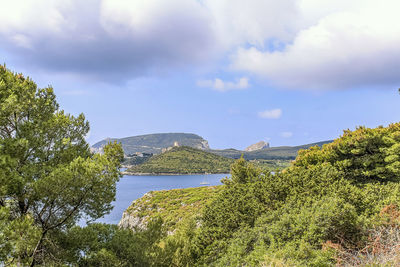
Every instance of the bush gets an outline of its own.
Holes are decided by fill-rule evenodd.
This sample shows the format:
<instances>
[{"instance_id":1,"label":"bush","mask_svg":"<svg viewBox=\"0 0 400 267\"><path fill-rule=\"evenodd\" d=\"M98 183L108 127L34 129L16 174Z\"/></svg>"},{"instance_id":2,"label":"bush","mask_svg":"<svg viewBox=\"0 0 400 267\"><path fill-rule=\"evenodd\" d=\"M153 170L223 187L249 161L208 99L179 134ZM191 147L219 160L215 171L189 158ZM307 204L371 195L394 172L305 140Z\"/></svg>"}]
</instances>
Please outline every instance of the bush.
<instances>
[{"instance_id":1,"label":"bush","mask_svg":"<svg viewBox=\"0 0 400 267\"><path fill-rule=\"evenodd\" d=\"M344 135L330 144L325 145L322 149L315 147L302 151L292 166L275 174L265 173L240 158L232 167L232 178L223 181L225 185L213 202L205 208L199 228L190 243L193 262L199 265L238 266L254 266L268 264L276 260L297 265L318 266L335 265L339 252L326 244L335 244L345 251L355 251L367 245L371 229L376 229L378 212L387 204L400 204L400 174L397 161L400 156L400 124L393 124L386 128L381 127L374 129L362 127L353 132L345 131Z\"/></svg>"}]
</instances>

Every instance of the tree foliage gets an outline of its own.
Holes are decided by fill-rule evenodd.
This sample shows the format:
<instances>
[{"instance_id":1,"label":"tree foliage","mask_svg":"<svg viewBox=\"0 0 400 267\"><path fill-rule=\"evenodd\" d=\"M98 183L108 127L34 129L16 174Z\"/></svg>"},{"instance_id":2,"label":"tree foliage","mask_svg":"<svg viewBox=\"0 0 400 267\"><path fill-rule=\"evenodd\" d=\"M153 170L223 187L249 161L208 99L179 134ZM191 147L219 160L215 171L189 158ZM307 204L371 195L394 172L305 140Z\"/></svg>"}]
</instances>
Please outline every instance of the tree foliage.
<instances>
[{"instance_id":1,"label":"tree foliage","mask_svg":"<svg viewBox=\"0 0 400 267\"><path fill-rule=\"evenodd\" d=\"M89 125L82 113L76 117L66 113L59 109L52 87L40 88L30 79L10 71L4 66L0 66L0 205L3 214L8 214L2 217L2 235L7 236L9 251L1 254L1 260L6 261L10 258L17 258L21 263L28 262L31 266L45 261L52 232L67 229L74 225L80 219L94 220L109 212L112 207L110 203L115 199L115 185L120 176L119 168L123 155L121 147L116 144L109 144L104 150L104 155L90 153L85 137L89 130ZM8 228L15 228L19 224L25 224L29 236L26 248L22 250L6 233ZM30 242L35 243L32 250ZM35 234L38 230L39 235Z\"/></svg>"},{"instance_id":2,"label":"tree foliage","mask_svg":"<svg viewBox=\"0 0 400 267\"><path fill-rule=\"evenodd\" d=\"M314 147L308 150L301 150L295 162L295 166L309 168L313 166L324 162L328 162L343 173L345 178L358 182L381 181L400 181L400 124L396 123L385 127L380 127L373 129L362 127L357 128L355 131L346 130L343 135L332 143L324 145L324 148Z\"/></svg>"},{"instance_id":3,"label":"tree foliage","mask_svg":"<svg viewBox=\"0 0 400 267\"><path fill-rule=\"evenodd\" d=\"M400 153L400 124L392 124L387 127L372 129L361 127L353 131L345 131L343 136L322 148L315 147L302 151L290 167L274 174L259 170L251 164L242 159L233 164L230 179L223 180L224 184L215 199L205 208L199 226L192 235L187 234L183 235L192 239L189 243L183 243L180 249L191 253L180 255L180 262L191 262L195 265L230 266L251 266L266 265L282 262L292 265L309 266L328 266L337 264L338 252L325 244L331 244L345 250L357 250L365 247L368 242L370 229L379 223L379 213L387 204L398 208L400 204L400 186L398 165Z\"/></svg>"},{"instance_id":4,"label":"tree foliage","mask_svg":"<svg viewBox=\"0 0 400 267\"><path fill-rule=\"evenodd\" d=\"M136 229L135 232L129 229L119 229L117 225L101 224L96 223L83 227L76 226L58 237L58 242L62 243L62 250L57 252L64 263L81 266L163 266L169 266L163 262L169 257L163 253L163 251L159 244L161 238L165 237L165 232L162 227L162 219L154 219L148 226L147 230L142 230Z\"/></svg>"}]
</instances>

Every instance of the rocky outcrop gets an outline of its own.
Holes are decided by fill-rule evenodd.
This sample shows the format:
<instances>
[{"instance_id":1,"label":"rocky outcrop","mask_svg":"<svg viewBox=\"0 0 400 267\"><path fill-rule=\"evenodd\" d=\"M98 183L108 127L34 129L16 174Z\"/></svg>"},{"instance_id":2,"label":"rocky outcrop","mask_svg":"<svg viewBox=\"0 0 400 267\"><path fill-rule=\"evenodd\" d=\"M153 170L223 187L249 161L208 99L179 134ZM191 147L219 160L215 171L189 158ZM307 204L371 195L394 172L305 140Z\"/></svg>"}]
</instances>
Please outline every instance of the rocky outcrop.
<instances>
[{"instance_id":1,"label":"rocky outcrop","mask_svg":"<svg viewBox=\"0 0 400 267\"><path fill-rule=\"evenodd\" d=\"M249 146L244 150L248 152L264 149L267 148L269 148L269 143L262 141L259 142L254 144L253 144Z\"/></svg>"},{"instance_id":2,"label":"rocky outcrop","mask_svg":"<svg viewBox=\"0 0 400 267\"><path fill-rule=\"evenodd\" d=\"M134 229L134 230L138 229L145 230L147 227L148 220L148 216L143 217L135 216L125 211L123 214L121 219L119 223L118 224L119 227L124 228Z\"/></svg>"},{"instance_id":3,"label":"rocky outcrop","mask_svg":"<svg viewBox=\"0 0 400 267\"><path fill-rule=\"evenodd\" d=\"M139 205L138 201L139 202L145 198L145 202L147 202L152 198L152 194L150 193L146 193L142 198L137 200L133 201L130 207L130 208L125 211L124 212L120 221L117 225L121 228L127 228L135 230L140 230L138 229L144 230L147 228L147 224L149 220L149 216L148 215L142 216L143 213L145 213L146 209L151 208L146 205Z\"/></svg>"},{"instance_id":4,"label":"rocky outcrop","mask_svg":"<svg viewBox=\"0 0 400 267\"><path fill-rule=\"evenodd\" d=\"M179 147L180 146L178 141L175 141L173 145L173 146L165 148L162 148L161 154L162 153L164 153L171 150L175 147Z\"/></svg>"},{"instance_id":5,"label":"rocky outcrop","mask_svg":"<svg viewBox=\"0 0 400 267\"><path fill-rule=\"evenodd\" d=\"M206 150L210 149L209 145L207 140L204 140L202 141L198 144L192 147L199 149Z\"/></svg>"}]
</instances>

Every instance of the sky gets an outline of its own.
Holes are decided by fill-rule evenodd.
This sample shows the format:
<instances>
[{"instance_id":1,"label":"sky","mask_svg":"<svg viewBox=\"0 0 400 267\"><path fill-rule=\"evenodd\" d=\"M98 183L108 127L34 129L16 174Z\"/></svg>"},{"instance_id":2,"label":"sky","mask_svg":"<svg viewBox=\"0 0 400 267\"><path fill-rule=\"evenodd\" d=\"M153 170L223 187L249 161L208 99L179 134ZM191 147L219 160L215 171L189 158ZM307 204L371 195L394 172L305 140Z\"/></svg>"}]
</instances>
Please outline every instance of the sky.
<instances>
[{"instance_id":1,"label":"sky","mask_svg":"<svg viewBox=\"0 0 400 267\"><path fill-rule=\"evenodd\" d=\"M346 129L354 129L358 126L376 127L400 121L400 25L398 17L400 1L394 0L177 0L0 0L0 62L13 71L29 76L41 87L53 86L62 110L75 115L84 113L92 127L86 139L92 144L107 137L122 137L153 133L174 132L196 133L208 140L211 148L231 148L242 149L261 140L270 142L271 146L298 145L337 138Z\"/></svg>"}]
</instances>

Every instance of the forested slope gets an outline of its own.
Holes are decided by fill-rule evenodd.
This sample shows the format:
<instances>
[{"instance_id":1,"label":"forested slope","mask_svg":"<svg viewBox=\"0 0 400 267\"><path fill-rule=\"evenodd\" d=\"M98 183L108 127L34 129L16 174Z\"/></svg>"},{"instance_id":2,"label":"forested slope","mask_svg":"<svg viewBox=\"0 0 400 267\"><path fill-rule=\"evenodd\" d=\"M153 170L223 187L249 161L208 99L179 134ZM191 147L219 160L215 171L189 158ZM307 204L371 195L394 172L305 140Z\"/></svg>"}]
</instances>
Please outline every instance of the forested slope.
<instances>
[{"instance_id":1,"label":"forested slope","mask_svg":"<svg viewBox=\"0 0 400 267\"><path fill-rule=\"evenodd\" d=\"M151 157L149 160L142 164L134 166L128 169L127 172L133 173L168 174L185 174L208 173L228 173L230 170L230 166L234 161L233 159L227 158L197 149L189 147L173 147L172 149L164 153Z\"/></svg>"}]
</instances>

